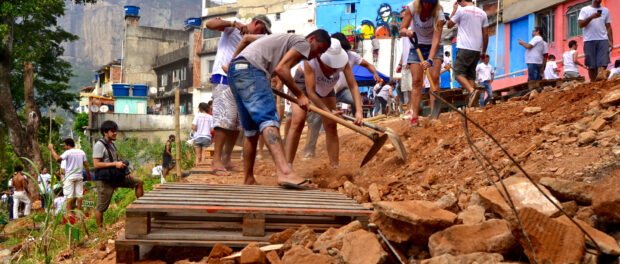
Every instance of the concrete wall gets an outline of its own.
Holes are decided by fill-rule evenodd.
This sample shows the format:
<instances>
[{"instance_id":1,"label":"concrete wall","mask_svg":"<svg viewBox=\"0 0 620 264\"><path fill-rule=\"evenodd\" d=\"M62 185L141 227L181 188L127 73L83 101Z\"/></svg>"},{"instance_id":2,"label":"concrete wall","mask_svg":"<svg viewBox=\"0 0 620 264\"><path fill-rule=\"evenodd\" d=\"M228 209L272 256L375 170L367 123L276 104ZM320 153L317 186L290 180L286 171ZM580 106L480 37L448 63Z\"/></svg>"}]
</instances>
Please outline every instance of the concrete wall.
<instances>
[{"instance_id":1,"label":"concrete wall","mask_svg":"<svg viewBox=\"0 0 620 264\"><path fill-rule=\"evenodd\" d=\"M126 37L123 44L124 49L123 68L123 74L127 84L145 84L151 87L157 85L157 77L155 73L152 69L155 63L155 58L160 55L176 50L187 44L188 40L188 32L182 30L178 30L137 26L139 27L129 26L125 29Z\"/></svg>"},{"instance_id":2,"label":"concrete wall","mask_svg":"<svg viewBox=\"0 0 620 264\"><path fill-rule=\"evenodd\" d=\"M115 121L118 125L121 137L135 136L139 138L145 138L151 140L158 138L163 139L167 138L169 134L174 134L175 128L173 115L144 115L118 114L100 114L92 115L92 123L90 130L92 135L93 134L99 133L100 126L104 121L109 120ZM189 138L189 132L191 129L191 123L193 119L193 115L180 115L181 136L181 140L185 140Z\"/></svg>"},{"instance_id":3,"label":"concrete wall","mask_svg":"<svg viewBox=\"0 0 620 264\"><path fill-rule=\"evenodd\" d=\"M272 22L272 32L277 33L286 33L291 30L294 30L296 34L303 35L307 35L316 29L315 18L315 4L311 2L307 3L303 2L289 5L283 5L283 9L281 13L270 9L267 15ZM276 13L280 13L280 19L277 19Z\"/></svg>"},{"instance_id":4,"label":"concrete wall","mask_svg":"<svg viewBox=\"0 0 620 264\"><path fill-rule=\"evenodd\" d=\"M147 97L116 97L115 104L115 113L122 114L146 114L147 104Z\"/></svg>"}]
</instances>

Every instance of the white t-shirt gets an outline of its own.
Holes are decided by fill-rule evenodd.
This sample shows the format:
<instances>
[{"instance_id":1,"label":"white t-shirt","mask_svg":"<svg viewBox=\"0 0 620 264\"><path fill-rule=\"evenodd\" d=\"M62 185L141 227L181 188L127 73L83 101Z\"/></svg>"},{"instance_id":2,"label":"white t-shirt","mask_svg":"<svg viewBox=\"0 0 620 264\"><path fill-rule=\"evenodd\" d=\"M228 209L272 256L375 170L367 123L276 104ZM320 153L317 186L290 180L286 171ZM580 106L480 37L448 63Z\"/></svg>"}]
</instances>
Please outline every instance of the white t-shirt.
<instances>
[{"instance_id":1,"label":"white t-shirt","mask_svg":"<svg viewBox=\"0 0 620 264\"><path fill-rule=\"evenodd\" d=\"M544 59L544 55L547 48L545 47L547 46L545 41L539 36L535 36L530 40L529 44L533 46L531 49L526 49L525 58L526 65L527 64L542 64Z\"/></svg>"},{"instance_id":2,"label":"white t-shirt","mask_svg":"<svg viewBox=\"0 0 620 264\"><path fill-rule=\"evenodd\" d=\"M555 61L547 61L546 66L544 72L544 79L549 80L554 79L558 79L559 77L557 73L554 70L558 68L558 67Z\"/></svg>"},{"instance_id":3,"label":"white t-shirt","mask_svg":"<svg viewBox=\"0 0 620 264\"><path fill-rule=\"evenodd\" d=\"M615 75L620 75L620 68L614 68L610 70L610 74L608 80L611 80L614 76Z\"/></svg>"},{"instance_id":4,"label":"white t-shirt","mask_svg":"<svg viewBox=\"0 0 620 264\"><path fill-rule=\"evenodd\" d=\"M605 40L609 40L608 39L606 24L611 23L611 20L609 12L607 8L601 6L600 8L594 8L590 5L582 8L579 13L578 20L585 20L591 16L599 10L603 11L602 12L601 17L593 19L589 22L587 26L583 28L583 41Z\"/></svg>"},{"instance_id":5,"label":"white t-shirt","mask_svg":"<svg viewBox=\"0 0 620 264\"><path fill-rule=\"evenodd\" d=\"M238 44L241 40L242 36L240 32L237 28L233 27L226 27L223 31L220 39L218 43L218 47L213 66L212 74L218 74L226 76L226 74L222 68L223 65L227 65L231 60L235 50ZM237 22L242 22L235 18L233 19L224 20L229 22L233 20Z\"/></svg>"},{"instance_id":6,"label":"white t-shirt","mask_svg":"<svg viewBox=\"0 0 620 264\"><path fill-rule=\"evenodd\" d=\"M492 66L489 64L488 64L481 63L476 66L476 71L478 78L477 77L478 82L490 81L492 76L492 73L494 73L493 66Z\"/></svg>"},{"instance_id":7,"label":"white t-shirt","mask_svg":"<svg viewBox=\"0 0 620 264\"><path fill-rule=\"evenodd\" d=\"M39 183L40 189L45 190L49 192L51 188L50 187L51 180L51 176L48 172L47 174L40 174L39 177L38 181Z\"/></svg>"},{"instance_id":8,"label":"white t-shirt","mask_svg":"<svg viewBox=\"0 0 620 264\"><path fill-rule=\"evenodd\" d=\"M307 61L313 71L315 76L315 91L319 96L324 97L333 92L335 87L337 83L340 78L340 74L343 68L338 69L330 76L325 76L321 69L317 58ZM294 75L294 79L297 85L301 88L309 89L305 84L305 74L304 76L305 63L302 63Z\"/></svg>"},{"instance_id":9,"label":"white t-shirt","mask_svg":"<svg viewBox=\"0 0 620 264\"><path fill-rule=\"evenodd\" d=\"M53 204L55 208L55 214L57 215L64 210L64 209L66 205L66 198L63 196L59 196L54 199Z\"/></svg>"},{"instance_id":10,"label":"white t-shirt","mask_svg":"<svg viewBox=\"0 0 620 264\"><path fill-rule=\"evenodd\" d=\"M407 64L408 57L411 49L411 41L406 37L401 37L400 42L401 40L402 49L402 53L401 57L402 61L402 65L403 71L404 71Z\"/></svg>"},{"instance_id":11,"label":"white t-shirt","mask_svg":"<svg viewBox=\"0 0 620 264\"><path fill-rule=\"evenodd\" d=\"M563 71L566 72L579 72L579 70L573 59L574 54L578 51L575 50L570 50L564 53L563 54L563 64L564 68Z\"/></svg>"},{"instance_id":12,"label":"white t-shirt","mask_svg":"<svg viewBox=\"0 0 620 264\"><path fill-rule=\"evenodd\" d=\"M210 114L204 113L198 113L194 118L192 124L192 125L196 125L196 127L195 138L204 137L211 139L211 129L213 126L213 118Z\"/></svg>"},{"instance_id":13,"label":"white t-shirt","mask_svg":"<svg viewBox=\"0 0 620 264\"><path fill-rule=\"evenodd\" d=\"M467 6L465 7L458 7L458 8L451 20L458 25L457 42L457 49L464 49L476 51L482 51L483 40L482 27L488 27L488 19L486 13L480 8L473 6Z\"/></svg>"},{"instance_id":14,"label":"white t-shirt","mask_svg":"<svg viewBox=\"0 0 620 264\"><path fill-rule=\"evenodd\" d=\"M386 100L386 102L389 98L389 92L391 88L391 86L386 84L387 85L382 86L378 92L377 96L382 98Z\"/></svg>"},{"instance_id":15,"label":"white t-shirt","mask_svg":"<svg viewBox=\"0 0 620 264\"><path fill-rule=\"evenodd\" d=\"M415 31L418 38L418 43L425 45L431 45L434 32L434 23L436 18L442 21L445 21L445 19L442 8L438 8L436 16L430 18L426 21L421 21L419 14L415 13L413 6L413 1L407 5L409 11L412 16L411 28Z\"/></svg>"},{"instance_id":16,"label":"white t-shirt","mask_svg":"<svg viewBox=\"0 0 620 264\"><path fill-rule=\"evenodd\" d=\"M355 52L351 51L347 51L348 58L348 62L352 70L354 65L361 65L363 59L360 55ZM343 71L341 71L340 74L339 78L335 86L335 92L337 93L342 90L348 87L347 81L345 75Z\"/></svg>"},{"instance_id":17,"label":"white t-shirt","mask_svg":"<svg viewBox=\"0 0 620 264\"><path fill-rule=\"evenodd\" d=\"M85 154L82 150L73 148L66 151L60 155L63 161L66 161L64 171L65 169L65 180L69 179L73 180L74 179L83 179L82 169L84 169L83 164L87 159Z\"/></svg>"}]
</instances>

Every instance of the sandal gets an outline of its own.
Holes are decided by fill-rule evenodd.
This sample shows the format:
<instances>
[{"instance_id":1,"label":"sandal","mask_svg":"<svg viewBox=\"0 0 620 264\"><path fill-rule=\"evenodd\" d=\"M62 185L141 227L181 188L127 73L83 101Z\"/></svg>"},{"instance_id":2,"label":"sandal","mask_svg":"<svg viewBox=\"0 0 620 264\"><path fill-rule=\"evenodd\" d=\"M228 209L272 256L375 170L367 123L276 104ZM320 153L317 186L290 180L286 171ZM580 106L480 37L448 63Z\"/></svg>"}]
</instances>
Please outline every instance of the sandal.
<instances>
[{"instance_id":1,"label":"sandal","mask_svg":"<svg viewBox=\"0 0 620 264\"><path fill-rule=\"evenodd\" d=\"M213 168L213 174L217 175L218 176L230 176L232 173L229 171L225 169L219 168Z\"/></svg>"},{"instance_id":2,"label":"sandal","mask_svg":"<svg viewBox=\"0 0 620 264\"><path fill-rule=\"evenodd\" d=\"M301 190L308 190L317 189L315 188L302 185L305 184L312 184L312 181L308 179L306 179L301 182L297 183L297 184L289 182L285 182L279 183L280 187L284 188L282 189Z\"/></svg>"}]
</instances>

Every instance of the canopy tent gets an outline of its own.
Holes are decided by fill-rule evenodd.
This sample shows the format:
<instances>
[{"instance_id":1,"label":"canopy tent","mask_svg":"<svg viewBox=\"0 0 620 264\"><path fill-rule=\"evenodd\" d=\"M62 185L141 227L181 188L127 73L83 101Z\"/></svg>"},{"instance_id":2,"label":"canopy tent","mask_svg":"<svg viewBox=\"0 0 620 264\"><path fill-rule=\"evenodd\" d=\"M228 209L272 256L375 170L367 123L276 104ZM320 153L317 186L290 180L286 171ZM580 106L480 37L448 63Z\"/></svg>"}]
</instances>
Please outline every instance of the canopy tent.
<instances>
[{"instance_id":1,"label":"canopy tent","mask_svg":"<svg viewBox=\"0 0 620 264\"><path fill-rule=\"evenodd\" d=\"M375 85L375 81L372 73L371 73L365 68L361 66L357 65L355 65L352 70L358 86L373 86ZM378 75L383 79L385 83L389 82L390 78L384 74L378 71Z\"/></svg>"}]
</instances>

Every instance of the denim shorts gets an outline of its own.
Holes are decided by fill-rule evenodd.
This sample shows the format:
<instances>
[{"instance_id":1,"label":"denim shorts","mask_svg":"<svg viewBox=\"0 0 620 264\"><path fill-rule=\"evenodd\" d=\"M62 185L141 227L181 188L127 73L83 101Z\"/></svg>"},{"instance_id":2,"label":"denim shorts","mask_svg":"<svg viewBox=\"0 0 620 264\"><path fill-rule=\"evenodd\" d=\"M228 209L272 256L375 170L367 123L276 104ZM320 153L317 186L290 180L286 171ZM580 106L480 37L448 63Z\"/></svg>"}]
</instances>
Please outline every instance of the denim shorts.
<instances>
[{"instance_id":1,"label":"denim shorts","mask_svg":"<svg viewBox=\"0 0 620 264\"><path fill-rule=\"evenodd\" d=\"M411 48L409 52L407 63L412 64L419 64L421 60L419 59L418 54L415 48ZM428 58L432 45L418 45L424 59L425 60ZM439 59L443 60L443 56L444 52L443 45L439 45L438 48L437 52L434 58L432 59Z\"/></svg>"},{"instance_id":2,"label":"denim shorts","mask_svg":"<svg viewBox=\"0 0 620 264\"><path fill-rule=\"evenodd\" d=\"M206 148L210 146L211 144L211 139L207 137L199 137L195 139L194 140L193 144L194 148Z\"/></svg>"},{"instance_id":3,"label":"denim shorts","mask_svg":"<svg viewBox=\"0 0 620 264\"><path fill-rule=\"evenodd\" d=\"M274 127L279 128L279 121L275 97L272 92L270 80L266 73L250 64L244 57L240 57L233 60L229 68L228 77L229 85L236 99L240 120L245 131L244 136L249 137L254 136L261 132L267 127Z\"/></svg>"},{"instance_id":4,"label":"denim shorts","mask_svg":"<svg viewBox=\"0 0 620 264\"><path fill-rule=\"evenodd\" d=\"M585 64L589 69L595 69L599 67L607 67L610 61L609 40L594 40L592 41L586 41L584 42Z\"/></svg>"}]
</instances>

